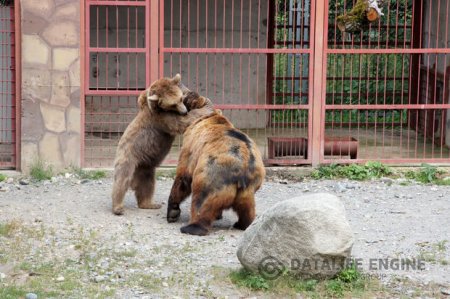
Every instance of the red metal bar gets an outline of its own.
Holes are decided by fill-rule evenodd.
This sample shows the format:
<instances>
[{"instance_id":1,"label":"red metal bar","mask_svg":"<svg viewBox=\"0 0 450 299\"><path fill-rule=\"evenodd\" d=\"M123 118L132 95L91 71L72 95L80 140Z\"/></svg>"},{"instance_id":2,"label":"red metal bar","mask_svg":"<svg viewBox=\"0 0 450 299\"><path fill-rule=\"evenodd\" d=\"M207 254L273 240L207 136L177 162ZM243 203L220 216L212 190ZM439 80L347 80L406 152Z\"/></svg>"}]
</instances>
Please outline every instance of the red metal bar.
<instances>
[{"instance_id":1,"label":"red metal bar","mask_svg":"<svg viewBox=\"0 0 450 299\"><path fill-rule=\"evenodd\" d=\"M146 67L146 87L148 86L158 78L164 75L163 67L160 63L164 61L164 54L160 53L158 55L159 46L164 44L164 37L163 30L159 26L164 23L164 20L158 22L158 18L151 18L158 10L158 4L161 5L160 3L165 1L150 1L149 5L149 9L146 10L147 19L151 19L150 20L148 31L146 31L146 48L149 49L149 55L148 59L150 67ZM159 44L157 41L158 33L160 38ZM164 19L163 14L159 18ZM162 41L161 39L162 34Z\"/></svg>"},{"instance_id":2,"label":"red metal bar","mask_svg":"<svg viewBox=\"0 0 450 299\"><path fill-rule=\"evenodd\" d=\"M105 6L128 6L132 5L133 6L145 6L147 5L147 1L146 0L140 1L120 0L113 0L115 1L107 0L86 0L89 1L92 5Z\"/></svg>"},{"instance_id":3,"label":"red metal bar","mask_svg":"<svg viewBox=\"0 0 450 299\"><path fill-rule=\"evenodd\" d=\"M22 35L21 28L21 4L19 0L14 3L14 30L15 52L15 91L15 99L14 97L15 105L15 166L16 170L21 171L21 165L21 124L22 110L21 108L22 90L21 91L22 86L21 82L22 78L22 72L21 67L17 67L17 62L21 62L21 39Z\"/></svg>"},{"instance_id":4,"label":"red metal bar","mask_svg":"<svg viewBox=\"0 0 450 299\"><path fill-rule=\"evenodd\" d=\"M231 110L239 109L240 110L288 110L292 109L296 110L299 109L303 109L307 110L311 107L308 105L299 105L277 104L279 105L274 104L270 105L258 104L221 104L217 105L213 106L218 109Z\"/></svg>"},{"instance_id":5,"label":"red metal bar","mask_svg":"<svg viewBox=\"0 0 450 299\"><path fill-rule=\"evenodd\" d=\"M89 71L89 57L88 46L90 38L89 30L85 30L89 27L87 21L89 19L90 13L89 9L86 9L86 1L80 1L80 30L81 34L80 43L80 48L83 50L80 50L80 82L81 86L80 91L80 154L80 166L85 168L85 126L86 120L85 115L86 111L85 106L86 91L89 85L87 75ZM85 38L83 38L83 33L85 34ZM21 3L18 0L17 3Z\"/></svg>"},{"instance_id":6,"label":"red metal bar","mask_svg":"<svg viewBox=\"0 0 450 299\"><path fill-rule=\"evenodd\" d=\"M401 48L397 49L387 49L379 48L381 49L376 49L370 48L372 49L330 49L326 50L326 54L450 54L450 48L425 48L405 49Z\"/></svg>"},{"instance_id":7,"label":"red metal bar","mask_svg":"<svg viewBox=\"0 0 450 299\"><path fill-rule=\"evenodd\" d=\"M420 110L437 109L450 109L450 104L391 104L387 105L379 104L372 105L325 105L325 109L330 110L353 110L351 109L360 110L389 110L410 109Z\"/></svg>"},{"instance_id":8,"label":"red metal bar","mask_svg":"<svg viewBox=\"0 0 450 299\"><path fill-rule=\"evenodd\" d=\"M163 48L162 51L164 53L220 53L243 54L286 54L310 54L312 50L308 49L284 49L254 48Z\"/></svg>"},{"instance_id":9,"label":"red metal bar","mask_svg":"<svg viewBox=\"0 0 450 299\"><path fill-rule=\"evenodd\" d=\"M313 87L313 96L312 116L310 119L310 127L312 127L312 133L311 138L312 142L311 147L312 165L315 166L322 162L323 158L324 144L323 139L325 131L325 128L321 119L325 119L325 109L322 108L326 98L326 89L325 85L327 73L327 52L328 18L322 18L318 16L328 16L328 1L313 1L315 8L314 13L311 17L311 22L314 27L312 35L314 38L313 48L314 46Z\"/></svg>"}]
</instances>

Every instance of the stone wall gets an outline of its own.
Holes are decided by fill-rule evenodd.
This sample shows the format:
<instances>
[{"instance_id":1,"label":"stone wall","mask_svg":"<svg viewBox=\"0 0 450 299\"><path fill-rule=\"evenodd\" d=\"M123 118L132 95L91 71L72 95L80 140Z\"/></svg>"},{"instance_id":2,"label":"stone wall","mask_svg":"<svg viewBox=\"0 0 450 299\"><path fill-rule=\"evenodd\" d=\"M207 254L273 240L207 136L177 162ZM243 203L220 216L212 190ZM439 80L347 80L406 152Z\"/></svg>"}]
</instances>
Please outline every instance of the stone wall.
<instances>
[{"instance_id":1,"label":"stone wall","mask_svg":"<svg viewBox=\"0 0 450 299\"><path fill-rule=\"evenodd\" d=\"M80 2L75 0L21 0L22 44L22 161L21 169L26 172L37 157L59 169L72 165L80 166L80 17Z\"/></svg>"}]
</instances>

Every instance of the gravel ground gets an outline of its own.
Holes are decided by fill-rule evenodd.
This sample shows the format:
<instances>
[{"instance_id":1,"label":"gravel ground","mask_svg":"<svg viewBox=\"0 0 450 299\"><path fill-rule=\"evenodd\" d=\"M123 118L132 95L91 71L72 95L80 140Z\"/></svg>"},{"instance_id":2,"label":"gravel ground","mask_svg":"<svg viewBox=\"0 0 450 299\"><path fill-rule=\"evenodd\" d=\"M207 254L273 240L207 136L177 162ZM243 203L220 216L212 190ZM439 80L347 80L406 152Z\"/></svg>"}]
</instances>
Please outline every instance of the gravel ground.
<instances>
[{"instance_id":1,"label":"gravel ground","mask_svg":"<svg viewBox=\"0 0 450 299\"><path fill-rule=\"evenodd\" d=\"M237 217L230 211L225 212L222 220L216 222L210 236L198 237L181 234L178 229L189 220L189 202L183 204L181 221L170 225L165 220L166 202L173 180L163 178L157 181L156 202L163 203L162 210L138 210L132 192L126 195L125 216L116 216L111 213L110 193L112 182L110 178L94 181L77 179L67 175L49 181L21 186L18 180L0 183L0 223L17 222L21 225L43 231L42 238L28 241L24 246L18 246L17 252L24 251L23 256L17 255L2 265L0 249L0 270L5 280L11 283L25 283L13 269L19 262L40 263L47 261L79 261L83 258L88 267L80 268L74 264L73 268L81 270L80 279L96 292L101 291L118 298L216 297L243 297L253 295L247 291L234 287L226 278L229 271L241 267L236 256L237 243L242 232L231 228ZM404 278L417 282L419 287L433 281L445 289L450 288L450 244L445 242L450 239L450 187L425 185L389 179L364 182L323 180L323 181L308 180L296 183L276 179L265 183L257 195L257 215L281 201L312 192L329 192L338 195L343 201L347 211L347 216L356 237L352 255L362 260L364 272L376 275L387 283L395 278L399 281ZM369 270L369 259L417 258L420 255L425 261L425 270ZM67 279L69 268L55 268L62 273L55 273L55 281ZM400 283L394 286L400 293L407 294L413 290L404 290ZM7 240L0 237L0 242Z\"/></svg>"}]
</instances>

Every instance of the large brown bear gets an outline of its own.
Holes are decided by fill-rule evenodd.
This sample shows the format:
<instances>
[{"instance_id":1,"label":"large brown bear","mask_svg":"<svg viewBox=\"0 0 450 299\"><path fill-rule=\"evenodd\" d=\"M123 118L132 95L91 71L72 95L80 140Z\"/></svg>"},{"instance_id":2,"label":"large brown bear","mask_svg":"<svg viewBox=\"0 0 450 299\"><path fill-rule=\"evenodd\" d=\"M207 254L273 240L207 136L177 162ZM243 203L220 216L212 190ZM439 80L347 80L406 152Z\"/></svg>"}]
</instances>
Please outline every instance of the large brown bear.
<instances>
[{"instance_id":1,"label":"large brown bear","mask_svg":"<svg viewBox=\"0 0 450 299\"><path fill-rule=\"evenodd\" d=\"M174 222L178 220L180 215L180 203L192 193L191 217L189 225L182 227L180 232L196 235L207 235L213 221L221 217L223 210L231 208L237 213L239 220L234 224L235 228L244 230L251 224L255 217L255 205L254 194L260 188L265 176L265 170L261 156L256 144L246 135L234 127L227 118L218 111L212 115L202 118L194 122L186 131L183 136L183 142L175 179L168 202L167 221ZM197 93L192 92L187 95L188 98L201 98Z\"/></svg>"},{"instance_id":2,"label":"large brown bear","mask_svg":"<svg viewBox=\"0 0 450 299\"><path fill-rule=\"evenodd\" d=\"M114 214L121 216L124 212L123 200L125 194L130 187L134 190L139 209L158 209L162 205L153 203L152 199L155 186L155 169L162 161L170 149L176 135L182 134L191 123L201 117L211 114L214 110L211 102L207 98L187 99L183 97L181 78L178 73L174 78L165 78L157 80L146 90L141 93L138 100L139 111L136 117L128 126L119 142L116 154L112 195L112 209Z\"/></svg>"}]
</instances>

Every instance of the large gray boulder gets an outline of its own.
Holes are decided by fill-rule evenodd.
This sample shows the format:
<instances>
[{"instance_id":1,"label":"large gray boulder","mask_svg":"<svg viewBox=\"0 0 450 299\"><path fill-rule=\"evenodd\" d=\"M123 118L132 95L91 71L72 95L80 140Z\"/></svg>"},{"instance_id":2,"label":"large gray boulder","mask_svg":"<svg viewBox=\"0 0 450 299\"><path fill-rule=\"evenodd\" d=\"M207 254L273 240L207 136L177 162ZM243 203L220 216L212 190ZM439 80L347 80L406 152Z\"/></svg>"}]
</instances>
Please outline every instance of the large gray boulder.
<instances>
[{"instance_id":1,"label":"large gray boulder","mask_svg":"<svg viewBox=\"0 0 450 299\"><path fill-rule=\"evenodd\" d=\"M239 260L246 269L259 273L269 279L273 279L279 276L282 272L287 271L304 278L314 277L319 278L327 278L336 275L346 264L349 259L353 242L353 234L345 215L345 210L341 201L335 195L324 193L318 193L293 198L279 203L274 206L255 219L244 233L238 247L237 255Z\"/></svg>"}]
</instances>

